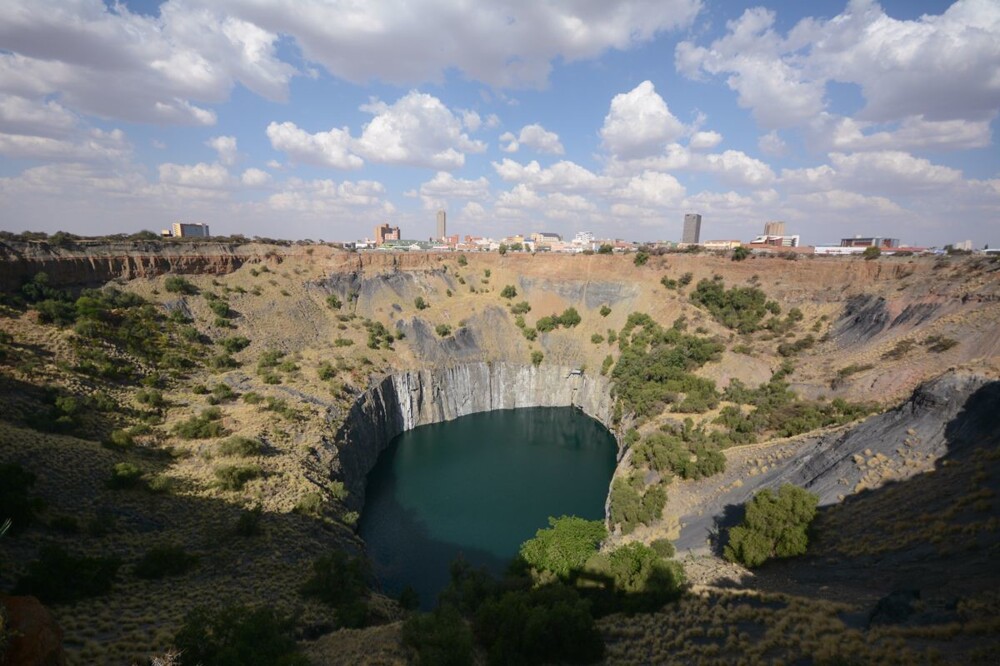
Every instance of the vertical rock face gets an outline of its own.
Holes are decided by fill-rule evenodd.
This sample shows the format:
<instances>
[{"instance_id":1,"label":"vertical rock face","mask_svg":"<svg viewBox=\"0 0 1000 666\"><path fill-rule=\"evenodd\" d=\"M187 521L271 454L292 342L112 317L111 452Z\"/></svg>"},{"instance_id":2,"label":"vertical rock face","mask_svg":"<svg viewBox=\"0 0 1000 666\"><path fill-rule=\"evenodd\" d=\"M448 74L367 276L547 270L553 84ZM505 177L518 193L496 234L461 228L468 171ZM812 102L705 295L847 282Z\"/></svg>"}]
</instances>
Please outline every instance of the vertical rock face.
<instances>
[{"instance_id":1,"label":"vertical rock face","mask_svg":"<svg viewBox=\"0 0 1000 666\"><path fill-rule=\"evenodd\" d=\"M613 406L606 378L575 374L573 367L523 365L500 362L492 363L484 362L403 372L386 377L357 400L336 436L338 454L333 473L341 478L350 492L350 502L356 511L363 507L366 475L374 466L378 456L396 435L418 426L445 421L478 412L529 407L575 406L610 428Z\"/></svg>"}]
</instances>

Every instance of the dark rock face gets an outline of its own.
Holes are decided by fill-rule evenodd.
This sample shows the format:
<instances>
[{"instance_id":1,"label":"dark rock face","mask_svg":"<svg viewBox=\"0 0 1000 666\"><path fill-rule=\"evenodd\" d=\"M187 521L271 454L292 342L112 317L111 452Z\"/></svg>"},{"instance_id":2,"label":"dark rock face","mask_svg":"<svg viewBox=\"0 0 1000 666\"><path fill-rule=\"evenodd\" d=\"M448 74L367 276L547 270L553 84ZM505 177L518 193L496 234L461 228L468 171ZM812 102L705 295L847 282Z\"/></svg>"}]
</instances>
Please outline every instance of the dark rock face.
<instances>
[{"instance_id":1,"label":"dark rock face","mask_svg":"<svg viewBox=\"0 0 1000 666\"><path fill-rule=\"evenodd\" d=\"M6 608L9 627L5 627L10 633L11 638L6 652L2 656L0 663L13 666L65 666L66 658L62 645L63 633L50 611L33 596L0 596L0 605Z\"/></svg>"},{"instance_id":2,"label":"dark rock face","mask_svg":"<svg viewBox=\"0 0 1000 666\"><path fill-rule=\"evenodd\" d=\"M841 316L833 327L831 335L841 347L847 347L867 341L882 332L889 323L890 315L884 298L867 295L859 295L848 298Z\"/></svg>"},{"instance_id":3,"label":"dark rock face","mask_svg":"<svg viewBox=\"0 0 1000 666\"><path fill-rule=\"evenodd\" d=\"M633 302L638 296L639 290L636 285L626 282L589 281L581 280L553 280L542 278L531 278L522 276L519 280L520 289L526 296L530 296L534 293L554 293L566 300L572 302L583 302L587 308L597 308L605 304L613 304L626 310L630 309Z\"/></svg>"}]
</instances>

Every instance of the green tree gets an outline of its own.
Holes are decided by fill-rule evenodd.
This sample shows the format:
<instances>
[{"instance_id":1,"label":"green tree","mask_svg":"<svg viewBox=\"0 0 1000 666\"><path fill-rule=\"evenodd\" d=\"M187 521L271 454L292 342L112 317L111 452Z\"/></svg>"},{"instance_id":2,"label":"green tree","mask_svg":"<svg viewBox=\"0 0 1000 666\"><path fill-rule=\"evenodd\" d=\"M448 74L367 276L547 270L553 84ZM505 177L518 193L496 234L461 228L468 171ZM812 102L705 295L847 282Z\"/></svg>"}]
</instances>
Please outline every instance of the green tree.
<instances>
[{"instance_id":1,"label":"green tree","mask_svg":"<svg viewBox=\"0 0 1000 666\"><path fill-rule=\"evenodd\" d=\"M740 245L733 250L732 255L732 261L743 261L750 255L750 251L747 247Z\"/></svg>"},{"instance_id":2,"label":"green tree","mask_svg":"<svg viewBox=\"0 0 1000 666\"><path fill-rule=\"evenodd\" d=\"M729 540L724 550L725 558L752 568L758 566L771 559L795 556L805 553L808 545L808 529L817 512L818 497L799 487L785 483L775 492L770 489L763 489L745 505L746 514L742 524L729 529Z\"/></svg>"},{"instance_id":3,"label":"green tree","mask_svg":"<svg viewBox=\"0 0 1000 666\"><path fill-rule=\"evenodd\" d=\"M422 296L417 296L414 301L414 305L418 310L422 310L427 309L429 305Z\"/></svg>"},{"instance_id":4,"label":"green tree","mask_svg":"<svg viewBox=\"0 0 1000 666\"><path fill-rule=\"evenodd\" d=\"M544 354L540 351L536 350L531 352L531 361L534 366L539 366L544 358Z\"/></svg>"},{"instance_id":5,"label":"green tree","mask_svg":"<svg viewBox=\"0 0 1000 666\"><path fill-rule=\"evenodd\" d=\"M635 266L642 266L646 264L650 256L647 252L643 251L638 251L633 260Z\"/></svg>"},{"instance_id":6,"label":"green tree","mask_svg":"<svg viewBox=\"0 0 1000 666\"><path fill-rule=\"evenodd\" d=\"M563 516L559 518L549 517L549 528L538 529L534 538L523 543L520 549L520 557L535 569L549 571L564 579L569 578L574 571L580 570L589 558L595 553L598 546L607 536L607 531L602 521L590 521L574 516Z\"/></svg>"},{"instance_id":7,"label":"green tree","mask_svg":"<svg viewBox=\"0 0 1000 666\"><path fill-rule=\"evenodd\" d=\"M416 649L418 656L418 663L422 665L445 666L466 666L473 663L473 639L471 629L456 609L450 605L443 605L431 613L413 615L403 624L402 635L404 643Z\"/></svg>"},{"instance_id":8,"label":"green tree","mask_svg":"<svg viewBox=\"0 0 1000 666\"><path fill-rule=\"evenodd\" d=\"M881 254L881 249L877 246L869 246L863 251L862 255L865 260L873 260L879 258Z\"/></svg>"},{"instance_id":9,"label":"green tree","mask_svg":"<svg viewBox=\"0 0 1000 666\"><path fill-rule=\"evenodd\" d=\"M600 245L597 251L597 254L601 254L606 255L613 253L613 245L605 243Z\"/></svg>"},{"instance_id":10,"label":"green tree","mask_svg":"<svg viewBox=\"0 0 1000 666\"><path fill-rule=\"evenodd\" d=\"M499 246L498 251L500 255L504 255L506 254L508 250L508 246L505 244L501 243Z\"/></svg>"},{"instance_id":11,"label":"green tree","mask_svg":"<svg viewBox=\"0 0 1000 666\"><path fill-rule=\"evenodd\" d=\"M182 629L175 635L174 646L183 654L184 663L218 666L305 666L310 663L298 650L294 632L295 625L293 619L280 615L276 609L267 607L253 608L242 606L230 606L217 610L197 608L186 615Z\"/></svg>"}]
</instances>

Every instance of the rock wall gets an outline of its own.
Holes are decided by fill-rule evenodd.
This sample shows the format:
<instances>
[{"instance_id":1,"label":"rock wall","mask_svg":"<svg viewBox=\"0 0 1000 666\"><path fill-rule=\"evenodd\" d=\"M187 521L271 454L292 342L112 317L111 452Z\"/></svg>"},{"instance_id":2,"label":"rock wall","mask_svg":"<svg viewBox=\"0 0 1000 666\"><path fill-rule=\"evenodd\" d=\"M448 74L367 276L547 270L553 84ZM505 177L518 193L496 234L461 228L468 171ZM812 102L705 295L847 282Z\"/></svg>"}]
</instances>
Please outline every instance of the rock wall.
<instances>
[{"instance_id":1,"label":"rock wall","mask_svg":"<svg viewBox=\"0 0 1000 666\"><path fill-rule=\"evenodd\" d=\"M363 508L367 474L374 466L378 456L397 435L416 426L446 421L477 412L528 407L575 406L610 428L613 408L607 380L603 377L571 374L572 367L526 365L501 362L483 362L402 372L388 376L366 392L355 402L335 438L337 453L333 474L343 481L350 492L349 504L354 511Z\"/></svg>"}]
</instances>

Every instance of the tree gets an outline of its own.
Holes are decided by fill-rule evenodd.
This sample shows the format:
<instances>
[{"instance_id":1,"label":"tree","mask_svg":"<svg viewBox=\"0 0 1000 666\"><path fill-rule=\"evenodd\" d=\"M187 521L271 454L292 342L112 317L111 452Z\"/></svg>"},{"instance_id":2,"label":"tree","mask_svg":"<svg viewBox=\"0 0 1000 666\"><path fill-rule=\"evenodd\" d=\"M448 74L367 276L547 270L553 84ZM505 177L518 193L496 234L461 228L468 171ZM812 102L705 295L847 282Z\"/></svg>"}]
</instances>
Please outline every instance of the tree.
<instances>
[{"instance_id":1,"label":"tree","mask_svg":"<svg viewBox=\"0 0 1000 666\"><path fill-rule=\"evenodd\" d=\"M749 249L744 246L740 245L733 250L732 257L732 261L742 261L746 259L750 254Z\"/></svg>"},{"instance_id":2,"label":"tree","mask_svg":"<svg viewBox=\"0 0 1000 666\"><path fill-rule=\"evenodd\" d=\"M862 254L865 260L873 260L879 258L881 254L881 249L877 246L868 246Z\"/></svg>"},{"instance_id":3,"label":"tree","mask_svg":"<svg viewBox=\"0 0 1000 666\"><path fill-rule=\"evenodd\" d=\"M647 252L643 251L639 251L635 256L633 261L635 266L642 266L646 264L650 256Z\"/></svg>"},{"instance_id":4,"label":"tree","mask_svg":"<svg viewBox=\"0 0 1000 666\"><path fill-rule=\"evenodd\" d=\"M613 254L613 245L605 243L600 245L599 249L597 251L598 254Z\"/></svg>"},{"instance_id":5,"label":"tree","mask_svg":"<svg viewBox=\"0 0 1000 666\"><path fill-rule=\"evenodd\" d=\"M588 559L595 553L600 542L607 537L607 531L602 521L589 521L576 516L563 516L559 518L549 517L549 528L539 529L534 538L523 543L520 549L520 556L535 569L549 571L565 579L570 577L573 572L581 569Z\"/></svg>"},{"instance_id":6,"label":"tree","mask_svg":"<svg viewBox=\"0 0 1000 666\"><path fill-rule=\"evenodd\" d=\"M516 288L512 285L506 285L500 293L501 297L505 298L510 299L517 296L517 292Z\"/></svg>"},{"instance_id":7,"label":"tree","mask_svg":"<svg viewBox=\"0 0 1000 666\"><path fill-rule=\"evenodd\" d=\"M724 550L725 558L752 568L758 566L770 559L795 556L805 553L808 545L808 529L817 512L818 497L799 487L784 483L775 494L771 489L764 489L745 505L747 514L741 524L729 530L729 541Z\"/></svg>"},{"instance_id":8,"label":"tree","mask_svg":"<svg viewBox=\"0 0 1000 666\"><path fill-rule=\"evenodd\" d=\"M427 309L429 305L423 297L419 296L415 298L414 303L415 307L419 310Z\"/></svg>"},{"instance_id":9,"label":"tree","mask_svg":"<svg viewBox=\"0 0 1000 666\"><path fill-rule=\"evenodd\" d=\"M505 244L500 244L498 250L498 251L500 255L504 255L506 254L508 250L508 246Z\"/></svg>"},{"instance_id":10,"label":"tree","mask_svg":"<svg viewBox=\"0 0 1000 666\"><path fill-rule=\"evenodd\" d=\"M539 366L544 358L544 354L540 351L536 350L531 353L531 361L534 366Z\"/></svg>"}]
</instances>

